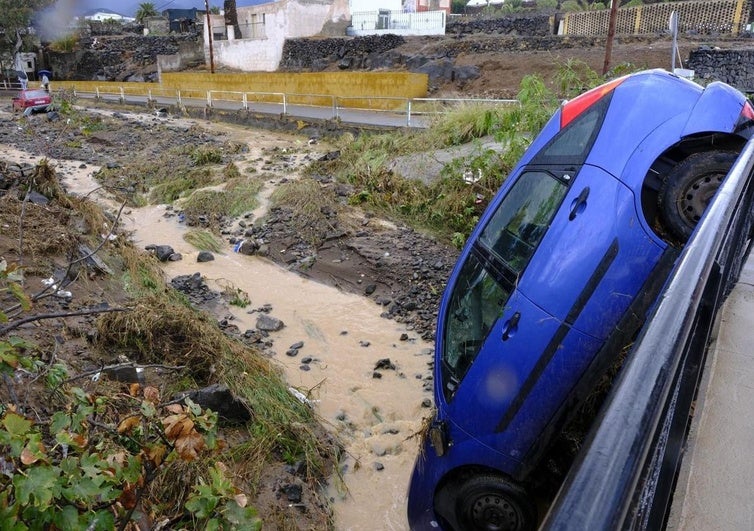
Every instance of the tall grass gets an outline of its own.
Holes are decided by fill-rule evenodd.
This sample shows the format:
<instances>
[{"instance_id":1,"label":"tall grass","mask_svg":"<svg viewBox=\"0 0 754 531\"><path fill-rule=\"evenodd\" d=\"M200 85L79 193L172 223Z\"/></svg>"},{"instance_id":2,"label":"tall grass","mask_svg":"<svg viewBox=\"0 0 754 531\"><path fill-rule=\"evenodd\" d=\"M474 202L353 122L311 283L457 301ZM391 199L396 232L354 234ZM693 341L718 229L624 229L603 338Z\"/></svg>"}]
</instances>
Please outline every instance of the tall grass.
<instances>
[{"instance_id":1,"label":"tall grass","mask_svg":"<svg viewBox=\"0 0 754 531\"><path fill-rule=\"evenodd\" d=\"M428 130L422 131L364 134L357 138L345 136L340 146L341 154L339 159L314 166L313 171L327 171L355 187L350 202L399 219L416 228L430 230L442 239L458 243L463 242L477 222L482 212L533 139L554 113L563 97L571 97L605 80L582 62L570 61L562 66L558 76L557 93L536 76L527 76L521 82L517 105L502 105L478 104L464 105L437 118ZM501 144L502 150L467 150L446 165L439 178L428 185L391 171L390 165L396 157L416 153L430 153L439 149L462 145L490 136Z\"/></svg>"},{"instance_id":2,"label":"tall grass","mask_svg":"<svg viewBox=\"0 0 754 531\"><path fill-rule=\"evenodd\" d=\"M188 196L182 206L183 210L187 217L207 216L211 220L215 220L225 216L236 217L252 210L258 205L257 195L264 184L260 179L253 177L240 177L227 181L222 189L204 189L196 190Z\"/></svg>"}]
</instances>

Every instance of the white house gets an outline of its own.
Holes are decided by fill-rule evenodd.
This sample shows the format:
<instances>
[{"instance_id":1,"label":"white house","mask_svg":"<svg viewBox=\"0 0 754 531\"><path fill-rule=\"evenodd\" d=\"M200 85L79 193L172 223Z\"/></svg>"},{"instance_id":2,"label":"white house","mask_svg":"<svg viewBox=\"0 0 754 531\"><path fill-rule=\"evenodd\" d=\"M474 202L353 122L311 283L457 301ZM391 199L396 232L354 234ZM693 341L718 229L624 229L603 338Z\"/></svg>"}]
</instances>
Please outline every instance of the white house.
<instances>
[{"instance_id":1,"label":"white house","mask_svg":"<svg viewBox=\"0 0 754 531\"><path fill-rule=\"evenodd\" d=\"M287 38L301 38L310 37L321 33L328 23L345 23L349 18L349 0L279 0L274 2L252 6L237 8L237 16L241 35L236 35L232 27L225 28L223 16L211 15L211 21L213 40L213 58L215 63L245 71L276 71L280 62L284 43ZM204 28L205 52L209 53L208 30Z\"/></svg>"},{"instance_id":2,"label":"white house","mask_svg":"<svg viewBox=\"0 0 754 531\"><path fill-rule=\"evenodd\" d=\"M403 0L349 0L349 9L351 13L379 11L380 9L392 11L403 11Z\"/></svg>"},{"instance_id":3,"label":"white house","mask_svg":"<svg viewBox=\"0 0 754 531\"><path fill-rule=\"evenodd\" d=\"M99 21L103 22L109 20L117 21L125 23L134 22L136 18L125 16L105 8L99 8L86 12L81 18L86 20Z\"/></svg>"},{"instance_id":4,"label":"white house","mask_svg":"<svg viewBox=\"0 0 754 531\"><path fill-rule=\"evenodd\" d=\"M349 0L350 13L369 12L377 12L380 10L386 10L395 12L400 11L407 13L413 12L434 11L442 10L449 14L451 9L451 0Z\"/></svg>"}]
</instances>

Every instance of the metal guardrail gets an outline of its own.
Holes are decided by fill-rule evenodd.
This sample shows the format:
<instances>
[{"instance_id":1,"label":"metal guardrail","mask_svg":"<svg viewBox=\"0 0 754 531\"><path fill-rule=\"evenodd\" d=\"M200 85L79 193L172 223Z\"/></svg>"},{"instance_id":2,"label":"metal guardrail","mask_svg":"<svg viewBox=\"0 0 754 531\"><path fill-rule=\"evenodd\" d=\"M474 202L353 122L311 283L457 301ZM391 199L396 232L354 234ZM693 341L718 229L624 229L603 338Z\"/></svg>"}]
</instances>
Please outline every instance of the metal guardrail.
<instances>
[{"instance_id":1,"label":"metal guardrail","mask_svg":"<svg viewBox=\"0 0 754 531\"><path fill-rule=\"evenodd\" d=\"M410 127L415 125L413 119L420 116L428 116L441 114L462 105L520 105L519 101L514 99L412 98L367 96L345 96L273 92L251 92L190 89L169 89L153 88L146 86L142 89L119 86L98 86L91 90L73 90L75 96L91 95L97 99L116 99L123 103L129 98L144 98L144 102L158 102L158 98L172 98L180 105L186 104L188 100L199 100L211 108L218 106L228 109L252 110L254 104L275 105L280 109L278 113L288 114L292 105L331 110L328 117L332 119L340 119L344 111L358 111L405 116L405 125Z\"/></svg>"},{"instance_id":2,"label":"metal guardrail","mask_svg":"<svg viewBox=\"0 0 754 531\"><path fill-rule=\"evenodd\" d=\"M684 249L659 298L658 303L629 356L577 460L566 479L542 526L545 530L607 530L630 529L654 530L665 528L667 520L693 402L717 312L725 297L737 280L748 249L752 218L754 139L746 145Z\"/></svg>"}]
</instances>

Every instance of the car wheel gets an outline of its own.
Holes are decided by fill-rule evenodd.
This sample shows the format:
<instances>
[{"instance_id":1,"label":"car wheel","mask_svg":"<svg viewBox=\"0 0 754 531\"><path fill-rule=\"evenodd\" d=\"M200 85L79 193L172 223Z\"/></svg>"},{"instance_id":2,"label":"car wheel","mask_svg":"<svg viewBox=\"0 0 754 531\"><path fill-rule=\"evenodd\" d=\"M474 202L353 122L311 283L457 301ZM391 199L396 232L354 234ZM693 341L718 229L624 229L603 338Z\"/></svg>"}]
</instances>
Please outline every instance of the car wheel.
<instances>
[{"instance_id":1,"label":"car wheel","mask_svg":"<svg viewBox=\"0 0 754 531\"><path fill-rule=\"evenodd\" d=\"M529 531L536 529L536 513L533 506L528 500L525 490L511 483L501 476L489 473L470 476L464 480L446 485L435 498L435 510L455 531Z\"/></svg>"},{"instance_id":2,"label":"car wheel","mask_svg":"<svg viewBox=\"0 0 754 531\"><path fill-rule=\"evenodd\" d=\"M663 226L673 240L683 243L688 239L720 184L737 158L737 153L724 151L710 151L692 154L674 167L667 176L659 196L660 215Z\"/></svg>"}]
</instances>

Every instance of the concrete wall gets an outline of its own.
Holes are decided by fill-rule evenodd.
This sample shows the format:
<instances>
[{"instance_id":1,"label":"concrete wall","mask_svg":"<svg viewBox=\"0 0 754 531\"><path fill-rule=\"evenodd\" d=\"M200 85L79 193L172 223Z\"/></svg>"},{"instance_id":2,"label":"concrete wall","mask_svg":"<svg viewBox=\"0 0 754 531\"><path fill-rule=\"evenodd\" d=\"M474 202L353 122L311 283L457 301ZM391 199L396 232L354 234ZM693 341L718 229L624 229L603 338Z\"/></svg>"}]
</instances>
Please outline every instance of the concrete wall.
<instances>
[{"instance_id":1,"label":"concrete wall","mask_svg":"<svg viewBox=\"0 0 754 531\"><path fill-rule=\"evenodd\" d=\"M166 73L162 75L162 87L166 89L192 88L202 90L216 90L246 92L280 92L290 94L320 94L345 96L418 97L424 97L427 93L427 76L423 74L416 74L405 72L348 72L306 73L257 72L251 73Z\"/></svg>"},{"instance_id":2,"label":"concrete wall","mask_svg":"<svg viewBox=\"0 0 754 531\"><path fill-rule=\"evenodd\" d=\"M336 23L348 18L348 0L280 0L279 1L255 6L238 8L237 12L242 35L233 40L214 40L213 45L213 54L215 65L248 71L276 71L282 55L284 42L288 38L309 37L319 34L327 24ZM254 32L246 21L256 20L259 25L263 19L263 31L259 31L259 26ZM209 50L205 30L205 38L207 59L209 63Z\"/></svg>"},{"instance_id":3,"label":"concrete wall","mask_svg":"<svg viewBox=\"0 0 754 531\"><path fill-rule=\"evenodd\" d=\"M179 89L184 97L205 97L207 91L262 93L284 93L290 95L332 95L346 98L353 97L413 98L426 97L428 89L428 75L403 72L340 72L318 73L163 73L161 83L113 83L90 81L54 82L54 89L66 88L95 93L98 87L101 92L119 93L121 88L127 94L147 94L150 90L153 95L174 95ZM311 104L328 105L331 100L326 98L321 101L307 100ZM360 101L359 106L368 107L368 103ZM379 107L382 102L374 101L374 106ZM295 98L288 97L293 104Z\"/></svg>"}]
</instances>

